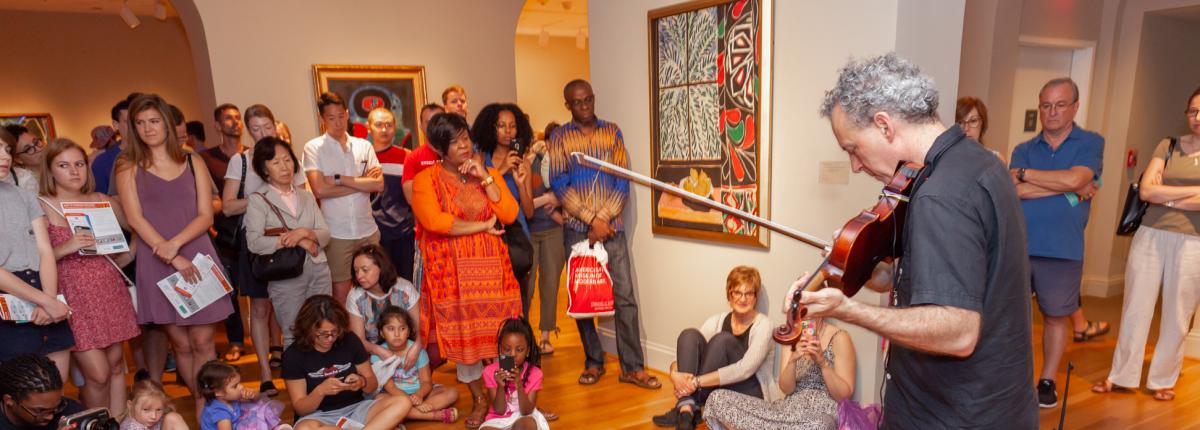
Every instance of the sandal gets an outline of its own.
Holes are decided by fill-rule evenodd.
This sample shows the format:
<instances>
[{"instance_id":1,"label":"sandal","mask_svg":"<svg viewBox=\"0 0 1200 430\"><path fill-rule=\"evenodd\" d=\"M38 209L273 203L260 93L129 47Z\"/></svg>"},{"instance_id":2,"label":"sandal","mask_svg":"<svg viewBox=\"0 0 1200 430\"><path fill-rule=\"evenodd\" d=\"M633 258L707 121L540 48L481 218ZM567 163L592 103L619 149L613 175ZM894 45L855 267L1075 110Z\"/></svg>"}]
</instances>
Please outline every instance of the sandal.
<instances>
[{"instance_id":1,"label":"sandal","mask_svg":"<svg viewBox=\"0 0 1200 430\"><path fill-rule=\"evenodd\" d=\"M547 410L540 407L536 408L542 414L546 421L550 422L555 421L559 419L559 415L556 413Z\"/></svg>"},{"instance_id":2,"label":"sandal","mask_svg":"<svg viewBox=\"0 0 1200 430\"><path fill-rule=\"evenodd\" d=\"M269 397L273 397L279 394L279 391L273 383L273 381L265 381L260 384L259 390L260 394L264 394Z\"/></svg>"},{"instance_id":3,"label":"sandal","mask_svg":"<svg viewBox=\"0 0 1200 430\"><path fill-rule=\"evenodd\" d=\"M442 409L442 422L448 424L456 422L459 417L457 408L450 408Z\"/></svg>"},{"instance_id":4,"label":"sandal","mask_svg":"<svg viewBox=\"0 0 1200 430\"><path fill-rule=\"evenodd\" d=\"M223 357L224 361L229 362L234 362L240 359L242 355L242 349L241 345L236 344L232 344Z\"/></svg>"},{"instance_id":5,"label":"sandal","mask_svg":"<svg viewBox=\"0 0 1200 430\"><path fill-rule=\"evenodd\" d=\"M1093 338L1104 335L1110 332L1111 327L1107 321L1094 322L1089 320L1086 325L1085 330L1073 332L1073 341L1078 343L1081 342L1085 342Z\"/></svg>"},{"instance_id":6,"label":"sandal","mask_svg":"<svg viewBox=\"0 0 1200 430\"><path fill-rule=\"evenodd\" d=\"M655 377L642 370L628 373L622 373L619 378L619 382L633 384L641 388L650 389L660 389L662 385L660 381Z\"/></svg>"},{"instance_id":7,"label":"sandal","mask_svg":"<svg viewBox=\"0 0 1200 430\"><path fill-rule=\"evenodd\" d=\"M1105 380L1094 384L1091 389L1092 392L1101 394L1113 392L1113 391L1128 392L1133 391L1132 389L1114 384L1107 380Z\"/></svg>"},{"instance_id":8,"label":"sandal","mask_svg":"<svg viewBox=\"0 0 1200 430\"><path fill-rule=\"evenodd\" d=\"M469 429L476 429L480 427L485 420L488 409L487 404L487 399L483 397L474 398L474 402L472 412L465 421L465 426Z\"/></svg>"},{"instance_id":9,"label":"sandal","mask_svg":"<svg viewBox=\"0 0 1200 430\"><path fill-rule=\"evenodd\" d=\"M1153 390L1153 399L1160 401L1171 401L1175 399L1176 394L1172 389L1168 388L1166 389L1161 389Z\"/></svg>"},{"instance_id":10,"label":"sandal","mask_svg":"<svg viewBox=\"0 0 1200 430\"><path fill-rule=\"evenodd\" d=\"M539 348L542 355L550 355L554 353L555 349L551 344L548 339L543 339L539 344Z\"/></svg>"},{"instance_id":11,"label":"sandal","mask_svg":"<svg viewBox=\"0 0 1200 430\"><path fill-rule=\"evenodd\" d=\"M269 349L269 354L270 356L268 360L269 367L273 369L278 369L282 367L282 357L284 350L282 346L271 346Z\"/></svg>"},{"instance_id":12,"label":"sandal","mask_svg":"<svg viewBox=\"0 0 1200 430\"><path fill-rule=\"evenodd\" d=\"M597 383L601 376L605 375L606 371L603 367L588 367L582 373L578 380L579 385L592 385Z\"/></svg>"}]
</instances>

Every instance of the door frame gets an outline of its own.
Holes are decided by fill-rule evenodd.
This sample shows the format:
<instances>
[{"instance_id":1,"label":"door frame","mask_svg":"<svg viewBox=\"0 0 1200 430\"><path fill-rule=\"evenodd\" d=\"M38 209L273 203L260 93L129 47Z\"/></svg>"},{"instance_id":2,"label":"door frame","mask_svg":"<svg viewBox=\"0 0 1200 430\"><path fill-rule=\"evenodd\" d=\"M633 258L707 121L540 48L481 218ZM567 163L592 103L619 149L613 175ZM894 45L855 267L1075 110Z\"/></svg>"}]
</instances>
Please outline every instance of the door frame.
<instances>
[{"instance_id":1,"label":"door frame","mask_svg":"<svg viewBox=\"0 0 1200 430\"><path fill-rule=\"evenodd\" d=\"M1072 51L1071 70L1070 77L1079 86L1079 108L1076 118L1076 122L1080 127L1087 128L1087 123L1091 84L1094 74L1096 41L1044 37L1030 36L1020 36L1018 43L1020 47L1040 47L1047 48L1068 49Z\"/></svg>"}]
</instances>

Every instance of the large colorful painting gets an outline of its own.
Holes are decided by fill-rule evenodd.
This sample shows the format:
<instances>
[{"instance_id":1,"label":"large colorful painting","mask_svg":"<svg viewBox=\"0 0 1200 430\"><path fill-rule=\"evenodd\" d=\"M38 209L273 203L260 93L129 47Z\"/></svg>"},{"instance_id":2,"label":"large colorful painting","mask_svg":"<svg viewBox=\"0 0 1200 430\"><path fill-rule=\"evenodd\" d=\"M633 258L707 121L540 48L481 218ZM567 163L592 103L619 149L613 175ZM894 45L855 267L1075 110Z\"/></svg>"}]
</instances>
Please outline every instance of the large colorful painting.
<instances>
[{"instance_id":1,"label":"large colorful painting","mask_svg":"<svg viewBox=\"0 0 1200 430\"><path fill-rule=\"evenodd\" d=\"M348 105L351 135L368 139L367 116L371 110L381 106L391 109L397 121L395 144L413 149L419 140L419 110L426 102L426 92L423 66L363 66L341 65L313 65L316 96L326 91L332 91L340 95Z\"/></svg>"},{"instance_id":2,"label":"large colorful painting","mask_svg":"<svg viewBox=\"0 0 1200 430\"><path fill-rule=\"evenodd\" d=\"M32 134L43 142L48 143L56 138L56 134L52 118L49 113L27 113L25 114L0 114L0 127L7 125L14 124L25 126Z\"/></svg>"},{"instance_id":3,"label":"large colorful painting","mask_svg":"<svg viewBox=\"0 0 1200 430\"><path fill-rule=\"evenodd\" d=\"M652 176L664 182L671 183L700 196L764 217L769 217L771 93L771 33L772 0L701 0L654 10L649 13ZM655 191L653 197L653 229L654 233L765 247L770 246L767 230L743 220L672 195Z\"/></svg>"}]
</instances>

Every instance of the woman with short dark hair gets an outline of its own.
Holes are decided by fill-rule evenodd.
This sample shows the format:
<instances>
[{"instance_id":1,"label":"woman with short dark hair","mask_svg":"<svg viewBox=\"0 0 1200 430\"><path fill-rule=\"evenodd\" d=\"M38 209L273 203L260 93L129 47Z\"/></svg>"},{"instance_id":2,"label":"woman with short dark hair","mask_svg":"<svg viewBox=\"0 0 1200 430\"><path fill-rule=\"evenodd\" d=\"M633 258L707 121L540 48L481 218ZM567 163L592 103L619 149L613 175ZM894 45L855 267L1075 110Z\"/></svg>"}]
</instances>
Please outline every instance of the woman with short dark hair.
<instances>
[{"instance_id":1,"label":"woman with short dark hair","mask_svg":"<svg viewBox=\"0 0 1200 430\"><path fill-rule=\"evenodd\" d=\"M252 162L255 173L265 179L265 184L247 195L249 201L243 221L248 250L254 254L267 255L284 248L300 247L306 251L303 273L294 278L267 282L267 292L274 309L278 324L282 327L290 327L302 303L309 297L330 293L332 281L324 250L330 239L329 229L312 193L302 187L295 185L294 178L299 175L300 165L289 144L276 137L265 137L255 145ZM294 342L290 331L284 331L284 346Z\"/></svg>"},{"instance_id":2,"label":"woman with short dark hair","mask_svg":"<svg viewBox=\"0 0 1200 430\"><path fill-rule=\"evenodd\" d=\"M419 339L442 348L441 355L457 363L458 380L468 383L476 404L467 420L467 427L476 427L483 422L489 402L484 394L482 378L482 360L498 357L496 333L476 327L499 327L503 320L521 312L519 290L497 222L512 223L518 215L518 205L503 183L504 179L496 169L489 169L476 162L466 120L457 114L443 113L432 117L428 126L429 145L441 158L437 165L423 170L413 180L413 212L421 227L419 239L423 270L420 307L421 317Z\"/></svg>"}]
</instances>

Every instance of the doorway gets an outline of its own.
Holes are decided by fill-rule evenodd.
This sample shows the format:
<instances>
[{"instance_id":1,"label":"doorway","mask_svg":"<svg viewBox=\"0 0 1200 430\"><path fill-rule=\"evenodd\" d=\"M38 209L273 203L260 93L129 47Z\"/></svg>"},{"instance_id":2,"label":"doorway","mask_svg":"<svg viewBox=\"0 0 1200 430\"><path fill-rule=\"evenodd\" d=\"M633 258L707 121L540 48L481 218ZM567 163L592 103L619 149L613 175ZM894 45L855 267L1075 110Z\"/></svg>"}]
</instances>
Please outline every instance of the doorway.
<instances>
[{"instance_id":1,"label":"doorway","mask_svg":"<svg viewBox=\"0 0 1200 430\"><path fill-rule=\"evenodd\" d=\"M1079 109L1075 120L1079 126L1086 128L1089 93L1095 47L1093 42L1039 38L1021 37L1020 42L1017 68L1014 81L1011 120L1009 127L1011 139L1008 153L1019 143L1032 139L1040 130L1040 124L1037 120L1038 95L1042 86L1051 79L1062 77L1071 77L1080 89Z\"/></svg>"}]
</instances>

